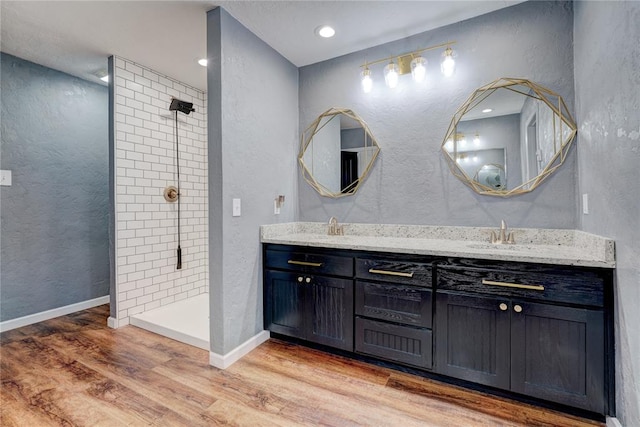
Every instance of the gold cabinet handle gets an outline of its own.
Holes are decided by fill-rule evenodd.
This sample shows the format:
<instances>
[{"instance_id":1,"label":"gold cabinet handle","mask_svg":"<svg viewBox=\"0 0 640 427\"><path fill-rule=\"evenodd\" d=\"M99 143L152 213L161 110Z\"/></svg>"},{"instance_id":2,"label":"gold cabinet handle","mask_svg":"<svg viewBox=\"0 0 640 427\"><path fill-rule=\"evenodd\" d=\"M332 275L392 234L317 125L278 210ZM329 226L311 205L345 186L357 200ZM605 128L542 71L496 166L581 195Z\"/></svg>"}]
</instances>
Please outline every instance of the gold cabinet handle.
<instances>
[{"instance_id":1,"label":"gold cabinet handle","mask_svg":"<svg viewBox=\"0 0 640 427\"><path fill-rule=\"evenodd\" d=\"M505 311L509 308L508 307L506 303L501 303L499 306L499 307L501 311Z\"/></svg>"},{"instance_id":2,"label":"gold cabinet handle","mask_svg":"<svg viewBox=\"0 0 640 427\"><path fill-rule=\"evenodd\" d=\"M530 285L513 283L493 281L483 279L481 284L488 285L506 287L524 289L533 290L544 291L544 286L540 285Z\"/></svg>"},{"instance_id":3,"label":"gold cabinet handle","mask_svg":"<svg viewBox=\"0 0 640 427\"><path fill-rule=\"evenodd\" d=\"M514 307L514 311L517 313L521 313L523 309L522 308L520 305L515 305Z\"/></svg>"},{"instance_id":4,"label":"gold cabinet handle","mask_svg":"<svg viewBox=\"0 0 640 427\"><path fill-rule=\"evenodd\" d=\"M414 273L413 272L409 273L401 272L390 271L374 269L369 269L369 273L376 274L386 275L403 277L412 278Z\"/></svg>"},{"instance_id":5,"label":"gold cabinet handle","mask_svg":"<svg viewBox=\"0 0 640 427\"><path fill-rule=\"evenodd\" d=\"M288 260L287 262L288 264L304 266L316 267L320 267L324 264L322 263L308 262L302 261Z\"/></svg>"}]
</instances>

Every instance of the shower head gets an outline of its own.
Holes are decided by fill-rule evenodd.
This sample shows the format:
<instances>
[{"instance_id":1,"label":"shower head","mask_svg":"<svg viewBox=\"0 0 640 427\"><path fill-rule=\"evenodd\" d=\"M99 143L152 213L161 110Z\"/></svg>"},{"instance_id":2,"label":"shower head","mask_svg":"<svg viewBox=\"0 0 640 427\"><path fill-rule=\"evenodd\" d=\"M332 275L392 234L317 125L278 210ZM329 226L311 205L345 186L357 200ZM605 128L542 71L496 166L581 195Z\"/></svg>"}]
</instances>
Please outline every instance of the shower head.
<instances>
[{"instance_id":1,"label":"shower head","mask_svg":"<svg viewBox=\"0 0 640 427\"><path fill-rule=\"evenodd\" d=\"M171 111L179 111L187 115L194 111L193 104L188 102L179 100L175 98L172 98L171 103L169 109Z\"/></svg>"}]
</instances>

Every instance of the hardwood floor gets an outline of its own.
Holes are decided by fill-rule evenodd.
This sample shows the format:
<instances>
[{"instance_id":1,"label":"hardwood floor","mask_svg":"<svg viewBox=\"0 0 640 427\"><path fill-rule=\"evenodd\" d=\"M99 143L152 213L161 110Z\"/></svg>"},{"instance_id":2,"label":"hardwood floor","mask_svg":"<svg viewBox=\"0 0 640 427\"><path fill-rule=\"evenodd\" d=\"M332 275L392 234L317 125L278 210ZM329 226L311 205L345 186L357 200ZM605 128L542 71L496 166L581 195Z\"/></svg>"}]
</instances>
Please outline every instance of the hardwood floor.
<instances>
[{"instance_id":1,"label":"hardwood floor","mask_svg":"<svg viewBox=\"0 0 640 427\"><path fill-rule=\"evenodd\" d=\"M274 426L312 425L341 426L597 426L602 424L462 389L430 380L335 356L277 340L270 340L224 371L209 366L207 352L131 326L114 330L107 328L108 307L106 305L0 334L0 356L1 398L0 421L1 426L209 426L213 425Z\"/></svg>"}]
</instances>

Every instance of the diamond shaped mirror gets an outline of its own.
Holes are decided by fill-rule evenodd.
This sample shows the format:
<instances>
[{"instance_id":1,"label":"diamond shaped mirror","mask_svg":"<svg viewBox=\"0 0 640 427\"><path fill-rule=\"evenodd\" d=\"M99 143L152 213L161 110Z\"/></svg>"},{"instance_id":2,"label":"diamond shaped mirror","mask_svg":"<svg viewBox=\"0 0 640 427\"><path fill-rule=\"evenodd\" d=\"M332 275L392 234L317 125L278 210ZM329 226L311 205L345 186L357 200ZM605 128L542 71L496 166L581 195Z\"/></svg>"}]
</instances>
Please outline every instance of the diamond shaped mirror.
<instances>
[{"instance_id":1,"label":"diamond shaped mirror","mask_svg":"<svg viewBox=\"0 0 640 427\"><path fill-rule=\"evenodd\" d=\"M305 131L302 136L300 153L298 159L303 177L317 192L323 196L337 198L355 194L366 178L372 167L378 155L380 149L365 122L351 110L331 108L320 115Z\"/></svg>"},{"instance_id":2,"label":"diamond shaped mirror","mask_svg":"<svg viewBox=\"0 0 640 427\"><path fill-rule=\"evenodd\" d=\"M479 194L506 197L530 192L562 165L576 133L575 122L569 113L563 100L559 95L544 87L525 79L501 78L476 90L458 110L452 120L442 146L443 153L453 174Z\"/></svg>"}]
</instances>

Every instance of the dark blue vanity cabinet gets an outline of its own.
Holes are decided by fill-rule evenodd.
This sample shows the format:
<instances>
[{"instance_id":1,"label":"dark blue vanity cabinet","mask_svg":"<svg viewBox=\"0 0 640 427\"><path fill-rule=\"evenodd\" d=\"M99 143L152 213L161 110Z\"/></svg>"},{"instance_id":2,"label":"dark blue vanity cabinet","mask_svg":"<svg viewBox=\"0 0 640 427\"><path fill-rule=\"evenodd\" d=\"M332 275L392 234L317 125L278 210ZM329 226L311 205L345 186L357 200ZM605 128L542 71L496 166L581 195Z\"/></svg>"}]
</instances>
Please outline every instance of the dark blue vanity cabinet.
<instances>
[{"instance_id":1,"label":"dark blue vanity cabinet","mask_svg":"<svg viewBox=\"0 0 640 427\"><path fill-rule=\"evenodd\" d=\"M356 352L386 359L417 367L430 369L432 365L432 263L408 261L407 256L397 257L362 256L356 258L355 305L355 348Z\"/></svg>"},{"instance_id":2,"label":"dark blue vanity cabinet","mask_svg":"<svg viewBox=\"0 0 640 427\"><path fill-rule=\"evenodd\" d=\"M608 269L383 253L264 244L264 312L265 328L276 334L297 338L419 370L441 379L453 378L484 386L485 391L500 390L516 398L536 399L586 411L591 414L614 415L613 290L613 270Z\"/></svg>"},{"instance_id":3,"label":"dark blue vanity cabinet","mask_svg":"<svg viewBox=\"0 0 640 427\"><path fill-rule=\"evenodd\" d=\"M344 350L353 351L353 258L348 256L335 256L320 250L315 252L284 246L275 246L265 250L264 255L264 316L265 328L273 332Z\"/></svg>"},{"instance_id":4,"label":"dark blue vanity cabinet","mask_svg":"<svg viewBox=\"0 0 640 427\"><path fill-rule=\"evenodd\" d=\"M605 328L606 322L605 304L606 272L579 268L565 268L527 264L474 262L466 261L441 263L437 268L436 313L436 371L442 374L602 414L606 413L607 375Z\"/></svg>"}]
</instances>

